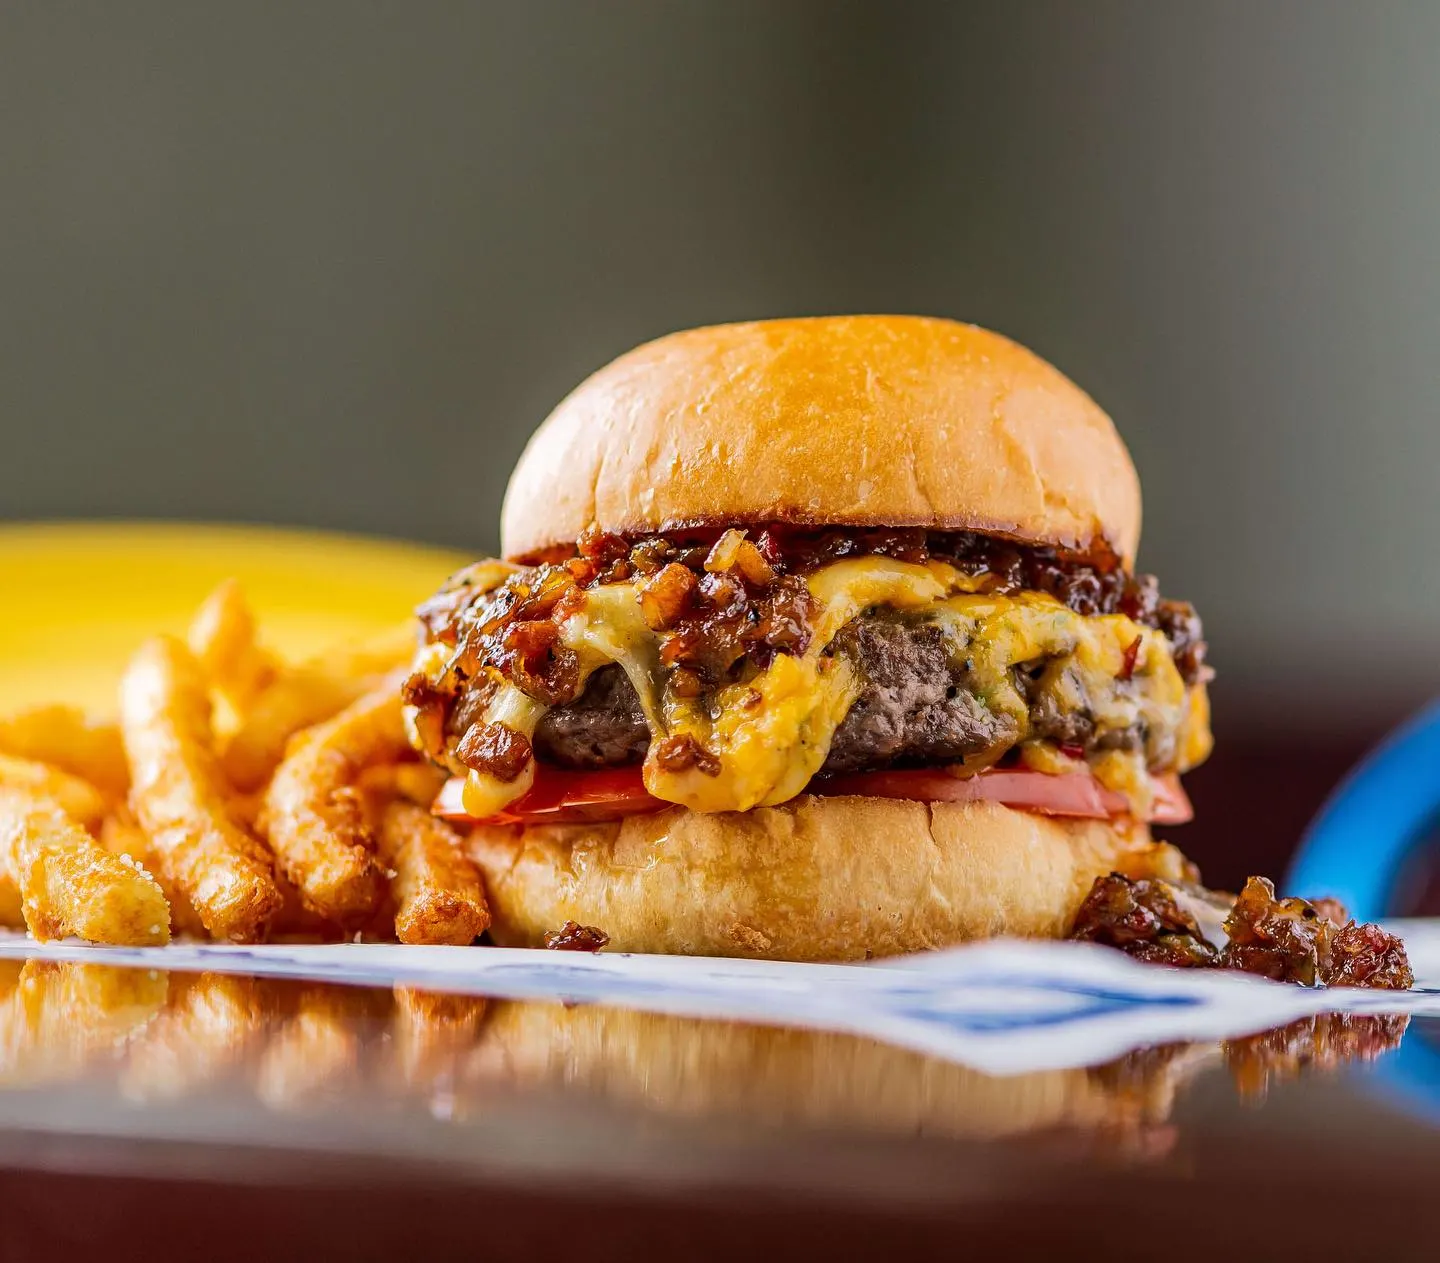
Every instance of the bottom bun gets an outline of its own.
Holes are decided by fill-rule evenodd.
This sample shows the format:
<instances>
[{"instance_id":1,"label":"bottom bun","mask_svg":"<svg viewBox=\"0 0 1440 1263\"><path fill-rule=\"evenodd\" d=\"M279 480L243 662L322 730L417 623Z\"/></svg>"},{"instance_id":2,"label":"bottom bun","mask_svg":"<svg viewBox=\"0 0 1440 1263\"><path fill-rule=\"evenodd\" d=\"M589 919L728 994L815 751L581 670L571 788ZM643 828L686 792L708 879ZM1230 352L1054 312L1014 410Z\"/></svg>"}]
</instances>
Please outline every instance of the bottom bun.
<instances>
[{"instance_id":1,"label":"bottom bun","mask_svg":"<svg viewBox=\"0 0 1440 1263\"><path fill-rule=\"evenodd\" d=\"M1094 879L1115 870L1133 876L1183 877L1185 861L1177 849L1151 840L1147 826L1127 821L1063 820L1011 809L991 802L935 803L847 796L803 796L783 805L740 813L698 814L678 807L617 821L532 827L480 825L471 835L471 854L486 876L493 915L491 939L502 946L542 947L545 934L571 920L604 930L614 951L805 960L851 960L893 955L1002 935L1055 938L1065 934Z\"/></svg>"}]
</instances>

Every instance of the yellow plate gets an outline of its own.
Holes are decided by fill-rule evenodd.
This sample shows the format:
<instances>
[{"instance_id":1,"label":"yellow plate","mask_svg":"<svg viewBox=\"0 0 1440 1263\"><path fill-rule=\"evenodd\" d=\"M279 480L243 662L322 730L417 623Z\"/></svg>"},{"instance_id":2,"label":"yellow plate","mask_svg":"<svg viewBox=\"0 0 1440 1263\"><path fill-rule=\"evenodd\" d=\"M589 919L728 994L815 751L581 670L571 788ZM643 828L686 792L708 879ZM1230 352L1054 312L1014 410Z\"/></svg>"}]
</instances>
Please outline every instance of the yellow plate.
<instances>
[{"instance_id":1,"label":"yellow plate","mask_svg":"<svg viewBox=\"0 0 1440 1263\"><path fill-rule=\"evenodd\" d=\"M182 632L199 601L221 580L233 576L242 582L256 609L264 641L287 655L306 656L340 641L380 632L401 620L451 572L473 558L428 547L345 536L267 528L117 523L0 526L0 710L46 701L67 701L105 713L114 711L116 682L128 657L143 639L158 631Z\"/></svg>"}]
</instances>

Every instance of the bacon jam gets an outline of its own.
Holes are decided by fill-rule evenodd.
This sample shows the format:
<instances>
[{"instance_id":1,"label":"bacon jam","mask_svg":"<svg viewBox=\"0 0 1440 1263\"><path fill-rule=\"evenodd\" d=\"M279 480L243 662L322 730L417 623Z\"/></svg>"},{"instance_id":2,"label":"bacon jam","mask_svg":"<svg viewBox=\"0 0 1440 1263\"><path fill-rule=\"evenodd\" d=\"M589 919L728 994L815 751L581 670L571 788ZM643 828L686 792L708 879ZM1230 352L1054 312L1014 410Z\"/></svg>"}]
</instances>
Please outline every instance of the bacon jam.
<instances>
[{"instance_id":1,"label":"bacon jam","mask_svg":"<svg viewBox=\"0 0 1440 1263\"><path fill-rule=\"evenodd\" d=\"M1219 963L1220 953L1205 937L1193 914L1181 907L1171 887L1162 881L1145 879L1132 880L1116 873L1096 880L1075 918L1070 938L1113 947L1146 962L1184 967L1213 967Z\"/></svg>"},{"instance_id":2,"label":"bacon jam","mask_svg":"<svg viewBox=\"0 0 1440 1263\"><path fill-rule=\"evenodd\" d=\"M1249 878L1225 921L1226 946L1220 951L1205 937L1193 916L1180 907L1174 891L1163 881L1132 880L1116 872L1096 880L1077 914L1068 937L1114 947L1142 960L1184 967L1216 967L1250 972L1274 980L1303 984L1403 990L1413 985L1414 978L1402 940L1375 925L1355 923L1337 901L1277 897L1273 884L1261 877Z\"/></svg>"},{"instance_id":3,"label":"bacon jam","mask_svg":"<svg viewBox=\"0 0 1440 1263\"><path fill-rule=\"evenodd\" d=\"M642 537L631 543L616 535L595 533L578 540L574 557L555 549L528 559L541 566L566 566L580 586L624 581L636 575L652 576L672 564L690 573L690 581L673 574L670 582L685 587L657 624L666 627L688 609L694 579L707 572L736 574L751 594L787 577L801 576L838 560L874 555L919 565L931 560L947 562L964 573L986 578L986 589L1003 595L1021 591L1044 592L1083 616L1120 613L1166 634L1186 684L1209 679L1202 624L1190 603L1161 598L1155 576L1128 572L1114 553L1101 545L1086 553L1027 544L970 531L938 532L919 529L800 529L770 525L737 545L735 531L688 532Z\"/></svg>"}]
</instances>

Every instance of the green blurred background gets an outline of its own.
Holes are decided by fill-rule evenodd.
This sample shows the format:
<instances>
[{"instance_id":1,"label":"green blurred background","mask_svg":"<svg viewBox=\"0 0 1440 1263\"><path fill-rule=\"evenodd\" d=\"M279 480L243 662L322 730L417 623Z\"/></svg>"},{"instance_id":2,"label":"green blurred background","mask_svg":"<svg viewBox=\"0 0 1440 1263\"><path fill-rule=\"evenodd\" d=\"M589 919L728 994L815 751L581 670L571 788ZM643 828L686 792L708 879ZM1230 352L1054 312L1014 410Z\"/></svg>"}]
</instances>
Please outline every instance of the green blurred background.
<instances>
[{"instance_id":1,"label":"green blurred background","mask_svg":"<svg viewBox=\"0 0 1440 1263\"><path fill-rule=\"evenodd\" d=\"M531 429L581 376L636 342L684 326L762 315L908 310L975 320L1027 342L1085 386L1113 414L1136 456L1147 494L1142 564L1200 607L1211 633L1222 757L1196 780L1202 818L1245 811L1259 847L1281 853L1330 779L1379 727L1415 705L1440 682L1440 591L1432 549L1440 534L1440 74L1440 6L1392 2L840 3L811 0L648 3L51 3L0 8L0 518L149 517L305 524L489 549L507 471Z\"/></svg>"}]
</instances>

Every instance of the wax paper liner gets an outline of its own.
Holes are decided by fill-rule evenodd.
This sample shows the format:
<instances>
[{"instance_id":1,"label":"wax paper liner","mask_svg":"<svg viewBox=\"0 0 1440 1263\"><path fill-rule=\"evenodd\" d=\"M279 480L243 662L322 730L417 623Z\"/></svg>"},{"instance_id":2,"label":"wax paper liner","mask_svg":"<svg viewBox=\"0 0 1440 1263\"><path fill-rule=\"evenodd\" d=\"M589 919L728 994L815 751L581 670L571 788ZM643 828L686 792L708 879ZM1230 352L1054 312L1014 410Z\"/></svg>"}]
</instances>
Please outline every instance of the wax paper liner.
<instances>
[{"instance_id":1,"label":"wax paper liner","mask_svg":"<svg viewBox=\"0 0 1440 1263\"><path fill-rule=\"evenodd\" d=\"M1095 1064L1144 1045L1181 1041L1211 1041L1249 1034L1320 1012L1440 1014L1440 921L1412 921L1393 925L1407 940L1419 984L1409 992L1301 988L1222 971L1178 970L1137 963L1110 949L1081 944L1001 940L860 966L490 948L417 947L378 944L233 946L177 943L164 948L99 947L71 941L43 944L18 933L0 934L0 958L28 957L169 970L223 972L387 986L399 984L517 999L591 1003L677 1015L841 1031L894 1043L1000 1075Z\"/></svg>"}]
</instances>

